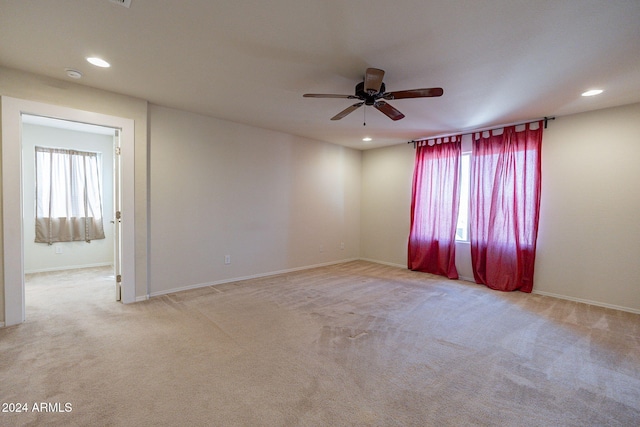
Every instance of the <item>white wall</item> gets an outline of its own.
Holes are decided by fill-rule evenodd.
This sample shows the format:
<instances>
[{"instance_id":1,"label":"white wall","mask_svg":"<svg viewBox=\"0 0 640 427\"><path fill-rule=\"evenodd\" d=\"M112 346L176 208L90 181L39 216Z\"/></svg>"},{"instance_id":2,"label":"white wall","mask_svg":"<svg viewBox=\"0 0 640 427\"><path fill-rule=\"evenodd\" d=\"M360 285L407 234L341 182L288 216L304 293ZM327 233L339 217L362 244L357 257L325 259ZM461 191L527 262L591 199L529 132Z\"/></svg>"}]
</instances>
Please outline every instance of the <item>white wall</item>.
<instances>
[{"instance_id":1,"label":"white wall","mask_svg":"<svg viewBox=\"0 0 640 427\"><path fill-rule=\"evenodd\" d=\"M362 192L361 255L364 259L407 267L407 248L410 223L411 193L415 153L412 145L402 144L393 146L364 151L362 169ZM470 245L466 243L456 243L456 266L459 276L467 280L474 280L471 265ZM463 151L470 150L471 138L463 137Z\"/></svg>"},{"instance_id":2,"label":"white wall","mask_svg":"<svg viewBox=\"0 0 640 427\"><path fill-rule=\"evenodd\" d=\"M68 130L25 123L22 127L23 171L24 259L24 269L26 273L113 264L114 246L113 225L110 221L113 215L113 136ZM35 145L47 147L65 148L102 153L103 191L103 207L105 239L94 240L90 243L82 242L61 242L50 245L42 243L35 243L35 228L34 224L35 214ZM55 253L57 247L63 253Z\"/></svg>"},{"instance_id":3,"label":"white wall","mask_svg":"<svg viewBox=\"0 0 640 427\"><path fill-rule=\"evenodd\" d=\"M543 138L543 163L541 213L535 274L534 291L551 295L634 311L640 311L640 194L637 188L640 178L640 103L559 118L548 125ZM362 163L362 258L406 266L414 150L411 146L400 145L364 151ZM461 277L472 278L468 245L457 244L456 264Z\"/></svg>"},{"instance_id":4,"label":"white wall","mask_svg":"<svg viewBox=\"0 0 640 427\"><path fill-rule=\"evenodd\" d=\"M632 309L640 312L640 189L640 103L558 118L544 133L543 148L543 171L541 211L534 291Z\"/></svg>"},{"instance_id":5,"label":"white wall","mask_svg":"<svg viewBox=\"0 0 640 427\"><path fill-rule=\"evenodd\" d=\"M360 200L361 152L344 147L251 127L158 106L149 105L150 138L150 274L152 295L182 288L250 276L355 258L360 255ZM225 254L231 256L231 264L224 265Z\"/></svg>"},{"instance_id":6,"label":"white wall","mask_svg":"<svg viewBox=\"0 0 640 427\"><path fill-rule=\"evenodd\" d=\"M411 190L414 162L414 148L405 144L364 151L362 163L361 242L361 258L407 267L407 246L410 223Z\"/></svg>"}]
</instances>

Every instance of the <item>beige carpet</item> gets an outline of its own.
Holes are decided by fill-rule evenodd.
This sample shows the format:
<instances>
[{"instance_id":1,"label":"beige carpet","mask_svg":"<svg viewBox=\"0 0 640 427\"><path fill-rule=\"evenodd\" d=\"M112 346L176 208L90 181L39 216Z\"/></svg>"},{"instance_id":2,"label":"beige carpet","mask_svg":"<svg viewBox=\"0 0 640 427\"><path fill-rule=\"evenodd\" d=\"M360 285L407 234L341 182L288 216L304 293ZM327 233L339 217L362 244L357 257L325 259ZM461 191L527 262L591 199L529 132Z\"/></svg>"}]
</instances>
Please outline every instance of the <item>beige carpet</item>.
<instances>
[{"instance_id":1,"label":"beige carpet","mask_svg":"<svg viewBox=\"0 0 640 427\"><path fill-rule=\"evenodd\" d=\"M0 394L2 403L27 403L28 413L0 413L0 425L171 426L640 426L640 316L536 295L497 292L478 286L396 268L361 261L183 292L131 305L115 303L108 269L79 270L70 275L54 273L31 275L27 289L27 323L0 330ZM63 412L33 412L33 405L42 403Z\"/></svg>"}]
</instances>

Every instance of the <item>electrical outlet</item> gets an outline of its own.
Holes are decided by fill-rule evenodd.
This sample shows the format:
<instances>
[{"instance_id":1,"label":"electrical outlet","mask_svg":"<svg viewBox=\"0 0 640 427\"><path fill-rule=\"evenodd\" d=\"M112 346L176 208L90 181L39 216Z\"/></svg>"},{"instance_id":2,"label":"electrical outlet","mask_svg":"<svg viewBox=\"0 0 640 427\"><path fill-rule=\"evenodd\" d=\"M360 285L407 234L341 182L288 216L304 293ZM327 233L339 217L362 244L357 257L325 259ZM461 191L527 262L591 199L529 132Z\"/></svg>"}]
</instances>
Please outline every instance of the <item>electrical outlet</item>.
<instances>
[{"instance_id":1,"label":"electrical outlet","mask_svg":"<svg viewBox=\"0 0 640 427\"><path fill-rule=\"evenodd\" d=\"M321 243L319 247L319 252L322 253L324 252L324 247Z\"/></svg>"},{"instance_id":2,"label":"electrical outlet","mask_svg":"<svg viewBox=\"0 0 640 427\"><path fill-rule=\"evenodd\" d=\"M62 247L58 246L56 246L55 249L55 253L58 254L62 254L63 252L63 251Z\"/></svg>"},{"instance_id":3,"label":"electrical outlet","mask_svg":"<svg viewBox=\"0 0 640 427\"><path fill-rule=\"evenodd\" d=\"M345 245L344 242L341 242L340 245L340 250L344 250L345 249Z\"/></svg>"},{"instance_id":4,"label":"electrical outlet","mask_svg":"<svg viewBox=\"0 0 640 427\"><path fill-rule=\"evenodd\" d=\"M224 264L229 265L227 264L231 264L231 256L229 255L225 255L224 262Z\"/></svg>"}]
</instances>

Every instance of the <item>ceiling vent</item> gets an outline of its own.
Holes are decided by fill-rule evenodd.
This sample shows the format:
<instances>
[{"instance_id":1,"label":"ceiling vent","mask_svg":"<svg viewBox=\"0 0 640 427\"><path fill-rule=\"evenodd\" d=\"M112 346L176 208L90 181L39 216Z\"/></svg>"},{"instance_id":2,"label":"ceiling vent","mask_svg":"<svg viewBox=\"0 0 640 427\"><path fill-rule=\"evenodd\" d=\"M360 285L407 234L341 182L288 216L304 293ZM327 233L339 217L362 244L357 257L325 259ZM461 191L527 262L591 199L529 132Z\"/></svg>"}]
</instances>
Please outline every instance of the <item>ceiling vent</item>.
<instances>
[{"instance_id":1,"label":"ceiling vent","mask_svg":"<svg viewBox=\"0 0 640 427\"><path fill-rule=\"evenodd\" d=\"M110 2L123 6L127 8L130 8L131 4L131 0L109 0Z\"/></svg>"}]
</instances>

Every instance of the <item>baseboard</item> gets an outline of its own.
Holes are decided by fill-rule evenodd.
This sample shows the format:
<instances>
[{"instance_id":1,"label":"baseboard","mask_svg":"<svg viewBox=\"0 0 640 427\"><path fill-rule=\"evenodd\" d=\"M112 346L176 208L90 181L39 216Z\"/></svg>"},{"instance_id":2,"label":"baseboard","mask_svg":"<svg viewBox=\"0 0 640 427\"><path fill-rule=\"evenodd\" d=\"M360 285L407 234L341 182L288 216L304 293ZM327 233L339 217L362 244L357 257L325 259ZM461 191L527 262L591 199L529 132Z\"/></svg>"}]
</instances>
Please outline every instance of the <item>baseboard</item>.
<instances>
[{"instance_id":1,"label":"baseboard","mask_svg":"<svg viewBox=\"0 0 640 427\"><path fill-rule=\"evenodd\" d=\"M360 260L405 269L408 267L405 265L366 258L351 258L342 260L299 267L257 274L226 279L210 282L180 287L162 291L153 292L148 295L140 296L136 297L135 302L145 301L153 297L184 291L194 289L241 281L278 275L292 272L345 263ZM579 298L572 297L543 291L536 291L535 289L531 292L535 294L598 306L638 314L640 314L640 310L632 308L610 304ZM460 277L459 280L475 283L474 278Z\"/></svg>"},{"instance_id":2,"label":"baseboard","mask_svg":"<svg viewBox=\"0 0 640 427\"><path fill-rule=\"evenodd\" d=\"M621 306L585 299L572 297L543 291L536 291L535 289L531 292L535 294L572 301L607 308L628 312L636 314L640 314L640 310L628 307ZM360 258L360 260L396 267L408 268L404 265L365 258ZM474 278L460 276L459 280L476 283Z\"/></svg>"},{"instance_id":3,"label":"baseboard","mask_svg":"<svg viewBox=\"0 0 640 427\"><path fill-rule=\"evenodd\" d=\"M379 264L406 269L408 268L407 265L400 264L381 261L373 259L365 258L359 258L360 260ZM472 276L471 278L463 276L460 276L458 280L460 280L475 283L475 280ZM443 278L445 278L446 279L447 278L443 276Z\"/></svg>"},{"instance_id":4,"label":"baseboard","mask_svg":"<svg viewBox=\"0 0 640 427\"><path fill-rule=\"evenodd\" d=\"M636 314L640 314L640 310L638 309L610 304L596 301L574 297L558 294L542 291L538 291L534 289L532 292L534 294L556 298L576 302L607 308L628 312Z\"/></svg>"},{"instance_id":5,"label":"baseboard","mask_svg":"<svg viewBox=\"0 0 640 427\"><path fill-rule=\"evenodd\" d=\"M29 274L38 273L69 270L88 268L101 267L111 266L114 265L110 262L105 263L97 263L81 265L67 266L47 268L43 269L29 270L25 270L24 274Z\"/></svg>"},{"instance_id":6,"label":"baseboard","mask_svg":"<svg viewBox=\"0 0 640 427\"><path fill-rule=\"evenodd\" d=\"M150 293L148 296L138 297L136 301L141 297L143 301L149 298L174 293L194 289L241 281L278 275L293 272L306 270L321 267L345 263L358 260L358 258L352 258L335 261L293 268L246 276L232 278L211 282L192 285L155 292Z\"/></svg>"},{"instance_id":7,"label":"baseboard","mask_svg":"<svg viewBox=\"0 0 640 427\"><path fill-rule=\"evenodd\" d=\"M373 259L365 258L358 258L358 260L370 262L400 268L407 269L407 265L400 264L387 262Z\"/></svg>"}]
</instances>

